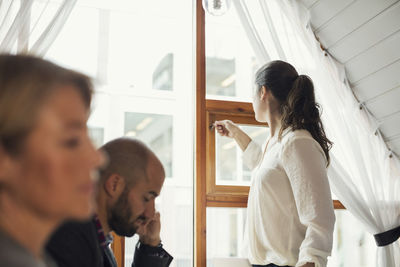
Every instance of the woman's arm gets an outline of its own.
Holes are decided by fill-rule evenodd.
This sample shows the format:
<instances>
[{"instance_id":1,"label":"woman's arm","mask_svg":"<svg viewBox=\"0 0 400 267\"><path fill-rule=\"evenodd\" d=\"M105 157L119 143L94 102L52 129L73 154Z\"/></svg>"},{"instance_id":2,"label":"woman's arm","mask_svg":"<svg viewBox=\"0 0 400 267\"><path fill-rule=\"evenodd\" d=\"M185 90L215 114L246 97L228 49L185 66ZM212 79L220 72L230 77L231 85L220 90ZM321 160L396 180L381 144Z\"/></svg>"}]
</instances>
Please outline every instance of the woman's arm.
<instances>
[{"instance_id":1,"label":"woman's arm","mask_svg":"<svg viewBox=\"0 0 400 267\"><path fill-rule=\"evenodd\" d=\"M326 162L324 154L318 143L311 138L296 138L288 141L284 146L282 152L282 163L291 185L300 222L307 228L304 239L300 247L299 254L299 258L296 267L303 266L310 266L311 262L317 267L325 267L327 262L327 256L331 254L335 218L326 168Z\"/></svg>"}]
</instances>

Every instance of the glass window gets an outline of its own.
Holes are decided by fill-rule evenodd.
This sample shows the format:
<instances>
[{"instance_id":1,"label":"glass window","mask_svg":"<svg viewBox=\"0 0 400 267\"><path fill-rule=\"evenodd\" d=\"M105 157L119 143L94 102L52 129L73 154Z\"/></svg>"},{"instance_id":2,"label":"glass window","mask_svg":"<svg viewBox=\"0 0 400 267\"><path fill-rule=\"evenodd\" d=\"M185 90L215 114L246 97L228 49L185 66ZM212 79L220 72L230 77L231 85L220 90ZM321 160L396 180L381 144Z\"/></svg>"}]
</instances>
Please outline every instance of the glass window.
<instances>
[{"instance_id":1,"label":"glass window","mask_svg":"<svg viewBox=\"0 0 400 267\"><path fill-rule=\"evenodd\" d=\"M345 210L335 210L336 219L332 256L328 258L328 267L345 267L349 266L366 267L375 267L376 245L373 236L364 230L360 222L351 214Z\"/></svg>"},{"instance_id":2,"label":"glass window","mask_svg":"<svg viewBox=\"0 0 400 267\"><path fill-rule=\"evenodd\" d=\"M173 91L177 90L176 86L184 79L181 75L187 65L181 63L191 64L192 46L182 40L183 34L192 33L192 18L191 1L185 2L181 0L166 1L156 0L149 1L126 1L132 2L127 10L122 9L111 12L110 16L109 33L110 37L108 41L109 53L107 73L108 82L118 84L134 92L148 92L152 90Z\"/></svg>"},{"instance_id":3,"label":"glass window","mask_svg":"<svg viewBox=\"0 0 400 267\"><path fill-rule=\"evenodd\" d=\"M207 92L208 96L213 95L232 96L236 96L236 88L235 65L235 59L224 59L212 57L206 57L206 70Z\"/></svg>"},{"instance_id":4,"label":"glass window","mask_svg":"<svg viewBox=\"0 0 400 267\"><path fill-rule=\"evenodd\" d=\"M223 137L216 133L216 185L250 185L251 175L252 171L243 163L243 153L233 138ZM239 127L244 131L257 143L261 146L266 142L269 134L269 128L261 126L240 125Z\"/></svg>"},{"instance_id":5,"label":"glass window","mask_svg":"<svg viewBox=\"0 0 400 267\"><path fill-rule=\"evenodd\" d=\"M104 129L99 127L89 127L88 130L89 137L90 137L92 141L96 148L99 148L104 142Z\"/></svg>"},{"instance_id":6,"label":"glass window","mask_svg":"<svg viewBox=\"0 0 400 267\"><path fill-rule=\"evenodd\" d=\"M166 90L171 91L173 88L173 54L169 53L160 61L155 70L153 73L153 88L159 90Z\"/></svg>"},{"instance_id":7,"label":"glass window","mask_svg":"<svg viewBox=\"0 0 400 267\"><path fill-rule=\"evenodd\" d=\"M206 39L206 90L207 98L218 99L225 99L237 101L244 101L251 102L254 75L259 66L256 59L247 37L243 29L236 11L235 7L232 5L228 12L221 16L214 16L210 15L206 12L205 16L206 26L205 31Z\"/></svg>"},{"instance_id":8,"label":"glass window","mask_svg":"<svg viewBox=\"0 0 400 267\"><path fill-rule=\"evenodd\" d=\"M172 149L173 145L172 134L172 115L164 115L140 113L126 112L125 117L124 130L125 136L137 138L147 144L157 155L161 161L165 169L166 177L172 177Z\"/></svg>"},{"instance_id":9,"label":"glass window","mask_svg":"<svg viewBox=\"0 0 400 267\"><path fill-rule=\"evenodd\" d=\"M207 267L230 266L240 266L239 264L248 261L241 257L242 253L244 228L246 216L246 209L242 208L214 208L208 207L207 212Z\"/></svg>"},{"instance_id":10,"label":"glass window","mask_svg":"<svg viewBox=\"0 0 400 267\"><path fill-rule=\"evenodd\" d=\"M156 208L161 214L161 236L165 249L175 258L170 267L193 267L193 140L194 133L193 76L193 2L184 0L169 0L127 1L123 0L105 1L80 0L48 53L46 58L68 67L81 71L95 78L95 93L90 117L88 121L89 133L96 146L122 136L138 138L152 148L163 164L167 175L161 194L156 201ZM136 238L125 238L125 266L131 266Z\"/></svg>"},{"instance_id":11,"label":"glass window","mask_svg":"<svg viewBox=\"0 0 400 267\"><path fill-rule=\"evenodd\" d=\"M74 8L69 17L62 30L50 48L45 57L64 66L83 72L92 77L96 77L97 72L99 33L99 9L83 6L79 6L78 8Z\"/></svg>"},{"instance_id":12,"label":"glass window","mask_svg":"<svg viewBox=\"0 0 400 267\"><path fill-rule=\"evenodd\" d=\"M125 267L130 267L132 264L133 259L136 245L139 240L139 237L136 235L131 238L127 239L125 239L125 259L124 261Z\"/></svg>"}]
</instances>

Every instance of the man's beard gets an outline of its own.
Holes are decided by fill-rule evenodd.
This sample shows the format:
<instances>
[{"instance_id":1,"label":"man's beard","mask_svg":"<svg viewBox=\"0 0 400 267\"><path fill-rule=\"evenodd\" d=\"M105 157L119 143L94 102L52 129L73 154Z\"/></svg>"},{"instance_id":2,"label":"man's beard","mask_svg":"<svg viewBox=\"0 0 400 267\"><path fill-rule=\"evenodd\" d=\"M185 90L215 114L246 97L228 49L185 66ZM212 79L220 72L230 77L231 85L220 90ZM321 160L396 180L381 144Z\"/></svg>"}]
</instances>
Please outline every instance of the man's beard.
<instances>
[{"instance_id":1,"label":"man's beard","mask_svg":"<svg viewBox=\"0 0 400 267\"><path fill-rule=\"evenodd\" d=\"M128 196L129 190L125 189L113 207L111 207L108 217L108 223L111 229L117 234L121 236L132 237L136 233L138 226L134 226L134 221L131 222L132 214L128 201Z\"/></svg>"}]
</instances>

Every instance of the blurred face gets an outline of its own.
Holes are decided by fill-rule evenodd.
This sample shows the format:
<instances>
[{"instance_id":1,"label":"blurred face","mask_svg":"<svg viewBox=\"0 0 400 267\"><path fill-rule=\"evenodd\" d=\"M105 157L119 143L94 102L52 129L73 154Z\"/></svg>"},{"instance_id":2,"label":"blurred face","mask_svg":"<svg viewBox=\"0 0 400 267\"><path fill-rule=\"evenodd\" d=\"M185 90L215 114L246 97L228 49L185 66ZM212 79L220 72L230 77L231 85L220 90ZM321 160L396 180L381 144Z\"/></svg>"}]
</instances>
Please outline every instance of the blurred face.
<instances>
[{"instance_id":1,"label":"blurred face","mask_svg":"<svg viewBox=\"0 0 400 267\"><path fill-rule=\"evenodd\" d=\"M36 125L27 138L22 152L14 160L14 175L8 185L14 199L41 217L58 221L69 218L84 219L91 215L93 208L93 172L102 162L102 156L95 149L88 138L86 124L88 112L79 93L73 87L61 87L50 96L39 111Z\"/></svg>"},{"instance_id":2,"label":"blurred face","mask_svg":"<svg viewBox=\"0 0 400 267\"><path fill-rule=\"evenodd\" d=\"M147 178L144 177L138 181L135 185L123 192L109 213L108 223L113 231L119 235L130 237L134 235L139 227L147 223L151 219L152 219L155 213L155 199L160 193L165 177L164 169L158 159L153 158L149 160L147 171Z\"/></svg>"}]
</instances>

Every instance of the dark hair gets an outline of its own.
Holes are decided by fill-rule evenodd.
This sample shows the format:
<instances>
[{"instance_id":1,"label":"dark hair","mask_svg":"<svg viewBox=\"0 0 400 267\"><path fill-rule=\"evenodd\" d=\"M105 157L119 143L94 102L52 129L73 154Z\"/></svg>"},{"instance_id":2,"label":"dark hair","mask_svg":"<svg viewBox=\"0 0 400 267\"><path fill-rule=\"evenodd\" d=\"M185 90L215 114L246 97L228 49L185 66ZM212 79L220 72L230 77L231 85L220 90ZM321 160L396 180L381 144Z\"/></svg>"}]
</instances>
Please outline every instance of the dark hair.
<instances>
[{"instance_id":1,"label":"dark hair","mask_svg":"<svg viewBox=\"0 0 400 267\"><path fill-rule=\"evenodd\" d=\"M330 159L329 152L332 146L332 143L326 136L320 116L320 108L319 104L315 102L314 86L310 77L306 75L299 75L294 67L290 63L278 60L266 64L257 71L255 81L260 91L263 85L271 91L272 95L280 102L280 111L282 115L282 126L278 135L280 139L283 131L289 127L293 130L303 129L307 130L320 145L324 152L329 166Z\"/></svg>"},{"instance_id":2,"label":"dark hair","mask_svg":"<svg viewBox=\"0 0 400 267\"><path fill-rule=\"evenodd\" d=\"M77 72L63 68L48 61L31 56L23 55L0 55L0 146L11 155L17 155L22 149L25 138L30 132L35 125L37 112L48 96L63 86L71 86L79 92L86 107L90 107L93 88L90 78Z\"/></svg>"}]
</instances>

